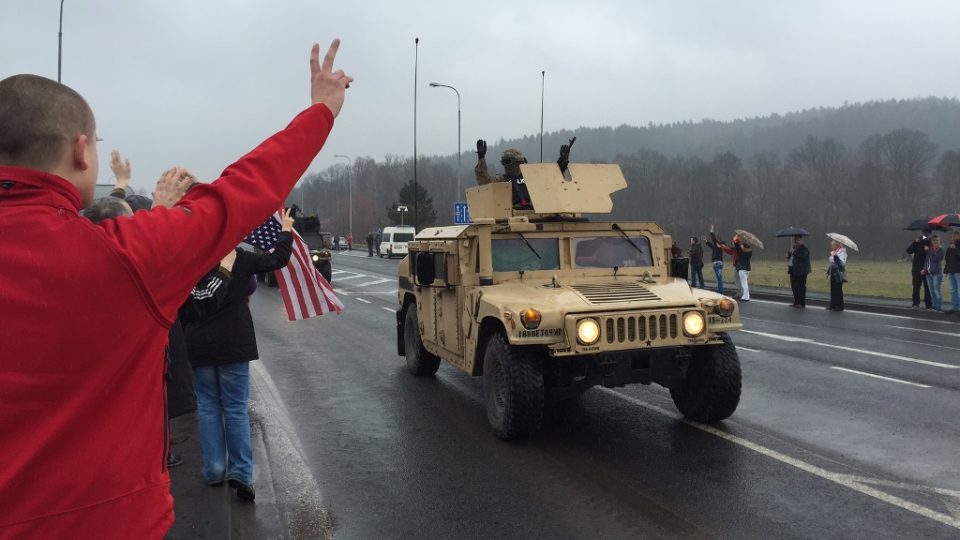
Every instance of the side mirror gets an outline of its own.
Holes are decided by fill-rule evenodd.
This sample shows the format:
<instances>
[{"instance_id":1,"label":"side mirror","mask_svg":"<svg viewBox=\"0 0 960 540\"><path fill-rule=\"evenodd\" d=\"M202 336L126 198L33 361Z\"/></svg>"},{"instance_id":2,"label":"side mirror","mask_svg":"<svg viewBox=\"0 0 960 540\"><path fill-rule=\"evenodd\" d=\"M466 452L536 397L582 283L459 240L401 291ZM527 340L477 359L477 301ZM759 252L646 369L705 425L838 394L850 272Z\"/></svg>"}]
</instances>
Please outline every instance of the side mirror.
<instances>
[{"instance_id":1,"label":"side mirror","mask_svg":"<svg viewBox=\"0 0 960 540\"><path fill-rule=\"evenodd\" d=\"M424 286L428 286L433 284L435 280L435 269L434 254L426 252L416 252L415 267L417 285Z\"/></svg>"}]
</instances>

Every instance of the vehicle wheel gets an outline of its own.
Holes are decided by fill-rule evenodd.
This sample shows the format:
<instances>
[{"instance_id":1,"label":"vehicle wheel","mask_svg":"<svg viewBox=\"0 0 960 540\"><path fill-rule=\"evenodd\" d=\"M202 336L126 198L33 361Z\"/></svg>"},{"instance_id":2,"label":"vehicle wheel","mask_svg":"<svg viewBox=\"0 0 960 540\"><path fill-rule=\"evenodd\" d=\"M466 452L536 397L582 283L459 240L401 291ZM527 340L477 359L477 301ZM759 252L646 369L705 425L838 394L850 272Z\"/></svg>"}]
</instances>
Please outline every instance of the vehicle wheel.
<instances>
[{"instance_id":1,"label":"vehicle wheel","mask_svg":"<svg viewBox=\"0 0 960 540\"><path fill-rule=\"evenodd\" d=\"M526 438L541 426L544 412L544 378L536 349L528 347L515 347L510 345L504 335L498 332L491 337L486 347L483 368L483 391L488 420L498 438L511 441Z\"/></svg>"},{"instance_id":2,"label":"vehicle wheel","mask_svg":"<svg viewBox=\"0 0 960 540\"><path fill-rule=\"evenodd\" d=\"M687 418L698 422L709 423L722 420L732 415L738 406L741 390L741 370L737 350L727 334L721 334L724 344L716 346L706 346L695 349L687 371L686 378L682 386L670 389L671 396L679 411Z\"/></svg>"},{"instance_id":3,"label":"vehicle wheel","mask_svg":"<svg viewBox=\"0 0 960 540\"><path fill-rule=\"evenodd\" d=\"M406 364L409 371L413 374L419 376L433 375L437 372L440 364L440 358L432 354L424 348L420 334L417 313L417 308L415 304L411 304L407 309L404 326L404 340Z\"/></svg>"}]
</instances>

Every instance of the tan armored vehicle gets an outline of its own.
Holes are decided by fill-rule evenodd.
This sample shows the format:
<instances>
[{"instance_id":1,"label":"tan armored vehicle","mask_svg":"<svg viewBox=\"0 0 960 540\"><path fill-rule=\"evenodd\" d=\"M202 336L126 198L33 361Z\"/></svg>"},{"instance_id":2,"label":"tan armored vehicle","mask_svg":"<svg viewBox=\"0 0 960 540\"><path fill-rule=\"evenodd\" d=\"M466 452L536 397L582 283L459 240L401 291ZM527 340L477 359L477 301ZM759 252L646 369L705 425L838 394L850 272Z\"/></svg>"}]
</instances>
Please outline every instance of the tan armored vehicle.
<instances>
[{"instance_id":1,"label":"tan armored vehicle","mask_svg":"<svg viewBox=\"0 0 960 540\"><path fill-rule=\"evenodd\" d=\"M510 182L497 182L466 190L472 224L425 229L417 234L399 268L397 324L398 352L414 375L434 375L442 358L471 376L482 376L487 416L497 436L509 440L523 438L539 427L546 407L575 397L591 387L657 383L667 388L683 416L705 423L730 417L739 403L741 374L737 352L726 332L742 328L736 301L712 292L692 288L671 269L671 238L654 222L589 221L581 215L611 212L610 194L627 186L619 165L570 164L565 173L554 163L520 165L535 210L513 210Z\"/></svg>"}]
</instances>

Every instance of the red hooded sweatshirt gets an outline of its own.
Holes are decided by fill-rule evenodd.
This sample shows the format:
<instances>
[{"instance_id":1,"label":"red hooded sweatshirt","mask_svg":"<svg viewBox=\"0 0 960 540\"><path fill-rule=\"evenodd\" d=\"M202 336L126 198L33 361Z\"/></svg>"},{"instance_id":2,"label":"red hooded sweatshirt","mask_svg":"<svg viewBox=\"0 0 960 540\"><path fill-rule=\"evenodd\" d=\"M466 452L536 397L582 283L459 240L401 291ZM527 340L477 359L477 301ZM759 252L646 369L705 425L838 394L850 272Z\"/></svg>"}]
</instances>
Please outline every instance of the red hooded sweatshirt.
<instances>
[{"instance_id":1,"label":"red hooded sweatshirt","mask_svg":"<svg viewBox=\"0 0 960 540\"><path fill-rule=\"evenodd\" d=\"M164 350L170 325L193 285L252 230L276 210L320 150L333 124L333 115L325 105L314 105L298 115L286 129L276 134L231 166L212 184L198 186L172 208L159 208L95 225L79 215L81 193L64 179L35 170L0 166L0 468L0 539L44 538L163 538L174 519L166 466L167 436L164 385Z\"/></svg>"}]
</instances>

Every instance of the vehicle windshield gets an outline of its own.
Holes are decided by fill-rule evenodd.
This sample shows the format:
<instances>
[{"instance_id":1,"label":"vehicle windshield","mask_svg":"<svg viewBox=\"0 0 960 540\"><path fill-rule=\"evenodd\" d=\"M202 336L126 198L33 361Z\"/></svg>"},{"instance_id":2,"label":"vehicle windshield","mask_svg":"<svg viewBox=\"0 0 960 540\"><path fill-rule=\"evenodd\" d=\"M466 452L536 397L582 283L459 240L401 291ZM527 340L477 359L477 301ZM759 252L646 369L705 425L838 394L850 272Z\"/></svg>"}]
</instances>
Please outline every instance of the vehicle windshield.
<instances>
[{"instance_id":1,"label":"vehicle windshield","mask_svg":"<svg viewBox=\"0 0 960 540\"><path fill-rule=\"evenodd\" d=\"M414 240L414 233L393 233L393 242L408 242Z\"/></svg>"},{"instance_id":2,"label":"vehicle windshield","mask_svg":"<svg viewBox=\"0 0 960 540\"><path fill-rule=\"evenodd\" d=\"M576 268L612 268L641 267L652 266L651 250L649 240L641 235L631 235L630 238L641 251L632 245L622 236L610 236L575 238L574 243L575 264Z\"/></svg>"},{"instance_id":3,"label":"vehicle windshield","mask_svg":"<svg viewBox=\"0 0 960 540\"><path fill-rule=\"evenodd\" d=\"M548 270L554 270L559 269L559 241L555 238L538 239L534 238L526 238L530 245L521 238L509 239L496 239L492 241L493 272Z\"/></svg>"}]
</instances>

